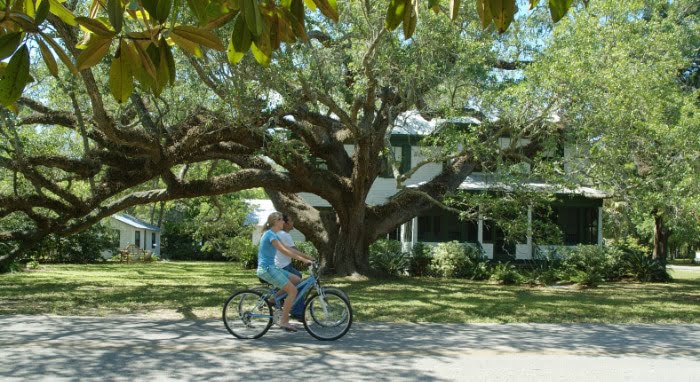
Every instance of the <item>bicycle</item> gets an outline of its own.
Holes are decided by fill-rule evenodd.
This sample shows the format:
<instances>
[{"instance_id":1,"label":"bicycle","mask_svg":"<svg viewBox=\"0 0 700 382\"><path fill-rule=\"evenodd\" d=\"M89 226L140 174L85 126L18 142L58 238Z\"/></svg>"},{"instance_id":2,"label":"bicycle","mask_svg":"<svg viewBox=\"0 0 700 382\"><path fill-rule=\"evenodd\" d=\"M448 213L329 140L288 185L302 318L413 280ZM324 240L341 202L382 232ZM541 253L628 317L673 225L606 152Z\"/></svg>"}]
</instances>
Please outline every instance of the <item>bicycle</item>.
<instances>
[{"instance_id":1,"label":"bicycle","mask_svg":"<svg viewBox=\"0 0 700 382\"><path fill-rule=\"evenodd\" d=\"M322 287L320 281L318 273L319 264L315 261L310 268L311 275L297 285L298 292L293 304L303 297L307 296L302 316L302 322L306 331L316 339L326 341L336 340L344 336L352 325L353 314L348 296L341 290L336 288ZM273 323L278 323L282 310L282 302L288 293L276 294L280 290L269 285L269 288L260 287L235 292L225 302L222 316L226 329L235 337L241 339L256 339L261 337L269 330Z\"/></svg>"}]
</instances>

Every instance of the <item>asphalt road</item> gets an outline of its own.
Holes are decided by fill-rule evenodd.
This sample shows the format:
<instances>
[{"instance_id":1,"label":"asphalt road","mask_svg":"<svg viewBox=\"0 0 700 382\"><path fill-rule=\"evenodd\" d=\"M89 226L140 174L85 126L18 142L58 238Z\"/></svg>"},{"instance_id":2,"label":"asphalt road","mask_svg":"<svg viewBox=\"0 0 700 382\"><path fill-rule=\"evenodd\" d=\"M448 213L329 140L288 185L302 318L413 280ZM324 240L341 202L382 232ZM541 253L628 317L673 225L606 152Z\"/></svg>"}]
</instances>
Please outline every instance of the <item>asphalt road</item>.
<instances>
[{"instance_id":1,"label":"asphalt road","mask_svg":"<svg viewBox=\"0 0 700 382\"><path fill-rule=\"evenodd\" d=\"M325 381L412 381L419 380L452 381L669 381L700 381L700 325L488 324L354 324L347 336L335 342L319 342L304 332L286 333L274 328L261 340L243 341L232 338L219 321L167 320L161 321L127 317L109 318L41 316L0 316L0 381L60 380L65 381L210 381L311 379Z\"/></svg>"}]
</instances>

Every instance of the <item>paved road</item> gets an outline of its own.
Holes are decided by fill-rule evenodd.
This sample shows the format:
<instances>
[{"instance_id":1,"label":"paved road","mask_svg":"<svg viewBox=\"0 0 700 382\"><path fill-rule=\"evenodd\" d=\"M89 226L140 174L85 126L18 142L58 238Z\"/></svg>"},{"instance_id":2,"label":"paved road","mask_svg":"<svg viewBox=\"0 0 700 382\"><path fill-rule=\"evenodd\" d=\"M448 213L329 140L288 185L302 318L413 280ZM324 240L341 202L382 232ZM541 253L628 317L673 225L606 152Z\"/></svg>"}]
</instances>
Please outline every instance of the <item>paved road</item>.
<instances>
[{"instance_id":1,"label":"paved road","mask_svg":"<svg viewBox=\"0 0 700 382\"><path fill-rule=\"evenodd\" d=\"M347 336L338 341L329 343L317 341L304 332L289 334L274 328L260 340L242 341L232 338L218 321L167 320L161 321L125 317L109 318L38 316L0 316L0 381L66 380L168 381L289 380L288 376L325 381L534 381L700 381L700 325L695 325L487 324L355 324Z\"/></svg>"}]
</instances>

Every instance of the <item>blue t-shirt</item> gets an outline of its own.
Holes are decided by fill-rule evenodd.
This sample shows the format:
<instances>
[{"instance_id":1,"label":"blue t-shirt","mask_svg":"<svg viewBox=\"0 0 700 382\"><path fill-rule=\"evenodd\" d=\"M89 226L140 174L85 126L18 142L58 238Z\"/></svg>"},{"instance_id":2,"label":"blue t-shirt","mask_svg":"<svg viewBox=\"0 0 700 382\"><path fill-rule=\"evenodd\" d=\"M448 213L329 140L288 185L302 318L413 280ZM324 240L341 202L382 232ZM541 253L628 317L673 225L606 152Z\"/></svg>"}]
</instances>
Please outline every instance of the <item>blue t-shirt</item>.
<instances>
[{"instance_id":1,"label":"blue t-shirt","mask_svg":"<svg viewBox=\"0 0 700 382\"><path fill-rule=\"evenodd\" d=\"M280 240L277 234L271 230L266 230L263 234L260 240L258 255L258 268L265 268L275 265L275 255L277 250L272 244L272 240Z\"/></svg>"}]
</instances>

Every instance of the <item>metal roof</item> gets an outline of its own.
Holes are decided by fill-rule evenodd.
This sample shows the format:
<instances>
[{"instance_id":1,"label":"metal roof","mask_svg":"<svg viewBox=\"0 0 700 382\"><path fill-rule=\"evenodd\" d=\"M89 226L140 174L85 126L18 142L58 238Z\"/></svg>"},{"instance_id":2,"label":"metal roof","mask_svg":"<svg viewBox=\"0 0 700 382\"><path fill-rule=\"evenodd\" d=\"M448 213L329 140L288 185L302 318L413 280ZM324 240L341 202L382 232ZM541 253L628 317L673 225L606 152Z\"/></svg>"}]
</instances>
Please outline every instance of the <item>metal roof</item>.
<instances>
[{"instance_id":1,"label":"metal roof","mask_svg":"<svg viewBox=\"0 0 700 382\"><path fill-rule=\"evenodd\" d=\"M592 199L603 199L611 197L603 191L588 187L580 186L573 189L540 181L530 181L521 184L526 188L535 191L549 192L560 195L580 195ZM466 190L480 191L491 190L512 191L512 185L488 178L493 178L486 174L473 174L469 176L460 184L459 189Z\"/></svg>"},{"instance_id":2,"label":"metal roof","mask_svg":"<svg viewBox=\"0 0 700 382\"><path fill-rule=\"evenodd\" d=\"M136 228L142 229L146 229L157 232L160 232L160 227L146 223L132 216L125 214L116 214L111 216L117 220Z\"/></svg>"}]
</instances>

